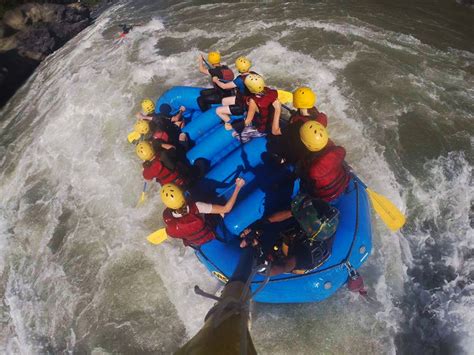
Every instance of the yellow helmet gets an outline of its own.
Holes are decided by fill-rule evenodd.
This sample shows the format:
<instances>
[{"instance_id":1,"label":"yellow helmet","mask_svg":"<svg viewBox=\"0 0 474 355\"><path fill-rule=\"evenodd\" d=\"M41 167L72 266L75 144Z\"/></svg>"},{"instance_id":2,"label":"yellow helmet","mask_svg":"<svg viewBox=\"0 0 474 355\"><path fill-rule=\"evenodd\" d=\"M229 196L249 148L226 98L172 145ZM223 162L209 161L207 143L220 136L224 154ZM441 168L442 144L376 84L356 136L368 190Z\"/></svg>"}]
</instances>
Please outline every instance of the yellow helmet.
<instances>
[{"instance_id":1,"label":"yellow helmet","mask_svg":"<svg viewBox=\"0 0 474 355\"><path fill-rule=\"evenodd\" d=\"M219 52L213 51L214 52L209 52L208 57L208 62L213 65L218 64L219 64L221 60L221 56Z\"/></svg>"},{"instance_id":2,"label":"yellow helmet","mask_svg":"<svg viewBox=\"0 0 474 355\"><path fill-rule=\"evenodd\" d=\"M250 60L245 57L241 56L237 58L235 62L235 65L237 69L240 73L248 72L252 64Z\"/></svg>"},{"instance_id":3,"label":"yellow helmet","mask_svg":"<svg viewBox=\"0 0 474 355\"><path fill-rule=\"evenodd\" d=\"M177 185L173 184L166 184L162 186L161 193L161 198L165 206L171 209L175 210L183 207L186 203L183 191Z\"/></svg>"},{"instance_id":4,"label":"yellow helmet","mask_svg":"<svg viewBox=\"0 0 474 355\"><path fill-rule=\"evenodd\" d=\"M138 120L135 125L134 127L134 131L138 132L138 133L143 135L148 133L150 130L149 122L145 120Z\"/></svg>"},{"instance_id":5,"label":"yellow helmet","mask_svg":"<svg viewBox=\"0 0 474 355\"><path fill-rule=\"evenodd\" d=\"M255 94L260 93L264 91L265 83L263 79L260 75L256 74L249 74L245 79L244 83L250 92Z\"/></svg>"},{"instance_id":6,"label":"yellow helmet","mask_svg":"<svg viewBox=\"0 0 474 355\"><path fill-rule=\"evenodd\" d=\"M302 109L307 109L311 108L315 105L317 97L315 93L308 87L300 87L293 92L293 105L295 108Z\"/></svg>"},{"instance_id":7,"label":"yellow helmet","mask_svg":"<svg viewBox=\"0 0 474 355\"><path fill-rule=\"evenodd\" d=\"M302 125L299 131L301 140L308 150L315 152L320 151L325 148L329 140L329 137L327 131L324 126L319 123L315 121L308 121Z\"/></svg>"},{"instance_id":8,"label":"yellow helmet","mask_svg":"<svg viewBox=\"0 0 474 355\"><path fill-rule=\"evenodd\" d=\"M155 105L152 100L148 99L146 99L141 102L141 106L144 113L145 114L147 115L153 113L155 110Z\"/></svg>"},{"instance_id":9,"label":"yellow helmet","mask_svg":"<svg viewBox=\"0 0 474 355\"><path fill-rule=\"evenodd\" d=\"M136 153L140 159L144 161L148 161L152 159L155 155L154 149L150 143L146 141L145 141L138 143L136 147Z\"/></svg>"}]
</instances>

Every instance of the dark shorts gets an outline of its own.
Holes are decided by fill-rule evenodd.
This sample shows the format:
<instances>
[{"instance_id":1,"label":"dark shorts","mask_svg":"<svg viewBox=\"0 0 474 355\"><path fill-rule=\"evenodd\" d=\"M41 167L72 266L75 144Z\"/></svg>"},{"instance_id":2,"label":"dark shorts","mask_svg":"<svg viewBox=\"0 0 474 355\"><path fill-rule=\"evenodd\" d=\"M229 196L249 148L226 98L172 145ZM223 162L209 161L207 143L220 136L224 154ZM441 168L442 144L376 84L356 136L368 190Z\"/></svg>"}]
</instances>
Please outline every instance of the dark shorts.
<instances>
[{"instance_id":1,"label":"dark shorts","mask_svg":"<svg viewBox=\"0 0 474 355\"><path fill-rule=\"evenodd\" d=\"M232 115L243 115L244 113L244 107L236 104L232 105L229 105L229 108Z\"/></svg>"}]
</instances>

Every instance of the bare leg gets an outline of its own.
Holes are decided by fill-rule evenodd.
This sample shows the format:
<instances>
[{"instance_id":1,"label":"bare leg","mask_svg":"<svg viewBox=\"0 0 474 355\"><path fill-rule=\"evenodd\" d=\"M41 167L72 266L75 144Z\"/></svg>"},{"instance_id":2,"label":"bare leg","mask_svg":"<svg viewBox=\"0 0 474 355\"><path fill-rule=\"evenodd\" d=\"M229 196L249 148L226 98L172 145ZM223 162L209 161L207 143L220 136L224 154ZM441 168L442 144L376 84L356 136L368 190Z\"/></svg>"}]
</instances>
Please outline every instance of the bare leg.
<instances>
[{"instance_id":1,"label":"bare leg","mask_svg":"<svg viewBox=\"0 0 474 355\"><path fill-rule=\"evenodd\" d=\"M231 114L229 106L221 106L217 108L216 109L216 114L226 123L230 121L230 114Z\"/></svg>"},{"instance_id":2,"label":"bare leg","mask_svg":"<svg viewBox=\"0 0 474 355\"><path fill-rule=\"evenodd\" d=\"M227 106L234 105L236 100L236 96L232 96L230 97L226 97L222 99L222 104L223 106Z\"/></svg>"},{"instance_id":3,"label":"bare leg","mask_svg":"<svg viewBox=\"0 0 474 355\"><path fill-rule=\"evenodd\" d=\"M180 133L179 136L179 141L187 141L187 135L184 133Z\"/></svg>"}]
</instances>

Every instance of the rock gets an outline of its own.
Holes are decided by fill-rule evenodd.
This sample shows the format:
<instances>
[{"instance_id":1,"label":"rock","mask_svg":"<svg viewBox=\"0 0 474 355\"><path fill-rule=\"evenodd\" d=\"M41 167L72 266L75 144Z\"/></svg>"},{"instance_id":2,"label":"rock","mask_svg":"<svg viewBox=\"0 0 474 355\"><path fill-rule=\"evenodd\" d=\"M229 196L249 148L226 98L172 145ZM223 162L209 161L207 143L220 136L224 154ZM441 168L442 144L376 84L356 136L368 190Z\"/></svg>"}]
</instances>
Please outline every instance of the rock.
<instances>
[{"instance_id":1,"label":"rock","mask_svg":"<svg viewBox=\"0 0 474 355\"><path fill-rule=\"evenodd\" d=\"M63 44L68 40L77 34L85 28L90 24L90 20L85 20L75 23L55 23L49 26L50 31L54 33L55 36L58 41L59 47Z\"/></svg>"},{"instance_id":2,"label":"rock","mask_svg":"<svg viewBox=\"0 0 474 355\"><path fill-rule=\"evenodd\" d=\"M31 59L38 60L43 60L47 55L51 54L54 50L58 48L56 44L56 40L53 33L45 26L42 26L38 28L31 28L27 30L22 32L17 36L18 44L18 53L23 56Z\"/></svg>"},{"instance_id":3,"label":"rock","mask_svg":"<svg viewBox=\"0 0 474 355\"><path fill-rule=\"evenodd\" d=\"M0 38L0 52L4 52L15 48L17 47L18 43L16 35L7 37L3 38Z\"/></svg>"},{"instance_id":4,"label":"rock","mask_svg":"<svg viewBox=\"0 0 474 355\"><path fill-rule=\"evenodd\" d=\"M20 7L12 10L5 12L3 19L3 23L7 26L13 29L18 31L25 30L27 27L27 19Z\"/></svg>"},{"instance_id":5,"label":"rock","mask_svg":"<svg viewBox=\"0 0 474 355\"><path fill-rule=\"evenodd\" d=\"M38 61L23 57L15 50L12 50L0 53L0 107L4 105L7 101L31 74L40 62Z\"/></svg>"},{"instance_id":6,"label":"rock","mask_svg":"<svg viewBox=\"0 0 474 355\"><path fill-rule=\"evenodd\" d=\"M3 20L0 26L0 108L45 57L56 50L91 23L91 15L88 7L73 0L62 0L55 3L27 3L5 13Z\"/></svg>"}]
</instances>

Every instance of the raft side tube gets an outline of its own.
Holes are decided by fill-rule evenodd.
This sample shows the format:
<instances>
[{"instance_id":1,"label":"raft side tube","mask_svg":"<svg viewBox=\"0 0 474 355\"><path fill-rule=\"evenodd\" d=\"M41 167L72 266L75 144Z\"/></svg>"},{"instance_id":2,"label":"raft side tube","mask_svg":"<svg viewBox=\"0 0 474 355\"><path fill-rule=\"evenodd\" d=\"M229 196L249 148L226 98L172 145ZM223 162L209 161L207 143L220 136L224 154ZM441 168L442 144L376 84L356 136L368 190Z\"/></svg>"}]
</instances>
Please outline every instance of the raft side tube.
<instances>
[{"instance_id":1,"label":"raft side tube","mask_svg":"<svg viewBox=\"0 0 474 355\"><path fill-rule=\"evenodd\" d=\"M177 86L171 88L162 94L156 102L156 112L158 112L160 105L166 103L170 105L174 110L178 110L180 106L185 106L187 110L201 111L196 99L200 96L200 92L205 88L193 87L181 86Z\"/></svg>"},{"instance_id":2,"label":"raft side tube","mask_svg":"<svg viewBox=\"0 0 474 355\"><path fill-rule=\"evenodd\" d=\"M190 150L187 154L189 161L193 164L199 158L205 159L213 166L231 152L237 148L240 144L237 139L232 136L232 131L227 131L223 126L219 127L208 135L205 140L200 140L197 145Z\"/></svg>"}]
</instances>

